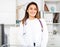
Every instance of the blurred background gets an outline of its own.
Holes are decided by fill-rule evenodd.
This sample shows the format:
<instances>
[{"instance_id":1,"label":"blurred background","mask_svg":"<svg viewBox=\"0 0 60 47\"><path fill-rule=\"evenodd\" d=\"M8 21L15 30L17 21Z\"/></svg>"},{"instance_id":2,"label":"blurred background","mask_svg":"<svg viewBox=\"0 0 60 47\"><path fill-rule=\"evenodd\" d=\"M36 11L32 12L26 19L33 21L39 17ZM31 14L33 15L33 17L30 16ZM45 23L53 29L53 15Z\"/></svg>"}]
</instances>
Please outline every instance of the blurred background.
<instances>
[{"instance_id":1,"label":"blurred background","mask_svg":"<svg viewBox=\"0 0 60 47\"><path fill-rule=\"evenodd\" d=\"M11 38L10 38L9 34L11 34L12 33L12 31L10 31L10 28L13 27L12 30L14 29L15 30L15 27L18 28L16 26L20 26L20 22L23 18L24 17L25 9L26 9L26 7L29 2L33 1L33 2L36 2L38 5L39 6L39 10L41 14L41 18L44 18L47 24L47 27L48 27L49 39L48 39L48 44L47 44L47 47L60 47L60 6L59 5L60 5L60 0L6 0L4 1L4 0L0 0L0 47L2 46L2 47L9 47L9 46L12 46L13 47L13 43L10 43L10 40ZM10 45L10 44L12 44ZM9 39L10 38L10 39ZM7 45L8 45L8 46ZM15 46L15 45L14 46ZM18 45L17 46L18 46Z\"/></svg>"}]
</instances>

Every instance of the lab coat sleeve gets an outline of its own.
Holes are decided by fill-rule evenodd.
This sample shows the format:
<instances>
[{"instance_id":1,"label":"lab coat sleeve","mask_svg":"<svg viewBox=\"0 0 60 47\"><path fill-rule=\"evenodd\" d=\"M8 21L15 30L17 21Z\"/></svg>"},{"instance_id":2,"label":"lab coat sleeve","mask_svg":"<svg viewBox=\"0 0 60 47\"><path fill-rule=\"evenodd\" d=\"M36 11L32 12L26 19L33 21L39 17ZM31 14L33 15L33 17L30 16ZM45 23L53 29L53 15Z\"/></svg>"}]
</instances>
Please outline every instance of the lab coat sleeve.
<instances>
[{"instance_id":1,"label":"lab coat sleeve","mask_svg":"<svg viewBox=\"0 0 60 47\"><path fill-rule=\"evenodd\" d=\"M47 47L48 39L48 32L46 23L44 19L41 20L43 25L43 29L42 36L41 47Z\"/></svg>"}]
</instances>

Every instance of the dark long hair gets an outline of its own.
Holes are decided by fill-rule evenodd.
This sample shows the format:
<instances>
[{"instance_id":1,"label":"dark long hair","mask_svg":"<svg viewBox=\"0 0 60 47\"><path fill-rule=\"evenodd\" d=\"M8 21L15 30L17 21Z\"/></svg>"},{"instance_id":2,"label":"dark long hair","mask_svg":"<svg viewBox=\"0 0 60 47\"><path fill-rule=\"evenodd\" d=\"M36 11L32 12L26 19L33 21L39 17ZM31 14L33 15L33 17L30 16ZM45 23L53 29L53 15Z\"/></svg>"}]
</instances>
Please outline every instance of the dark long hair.
<instances>
[{"instance_id":1,"label":"dark long hair","mask_svg":"<svg viewBox=\"0 0 60 47\"><path fill-rule=\"evenodd\" d=\"M25 12L25 16L22 20L22 24L26 23L25 22L29 17L29 15L27 11L30 5L32 5L32 4L36 6L37 10L37 12L35 18L40 19L40 15L38 7L36 3L34 2L32 2L28 4Z\"/></svg>"}]
</instances>

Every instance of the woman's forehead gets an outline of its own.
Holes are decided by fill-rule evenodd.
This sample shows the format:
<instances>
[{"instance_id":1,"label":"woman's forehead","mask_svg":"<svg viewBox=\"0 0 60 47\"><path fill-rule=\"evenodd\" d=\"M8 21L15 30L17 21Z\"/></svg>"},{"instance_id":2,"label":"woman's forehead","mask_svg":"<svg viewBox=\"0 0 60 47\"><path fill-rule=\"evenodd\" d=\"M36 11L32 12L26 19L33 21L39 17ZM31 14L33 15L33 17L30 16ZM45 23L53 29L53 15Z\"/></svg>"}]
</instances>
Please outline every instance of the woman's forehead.
<instances>
[{"instance_id":1,"label":"woman's forehead","mask_svg":"<svg viewBox=\"0 0 60 47\"><path fill-rule=\"evenodd\" d=\"M33 7L37 8L35 4L32 4L28 7Z\"/></svg>"}]
</instances>

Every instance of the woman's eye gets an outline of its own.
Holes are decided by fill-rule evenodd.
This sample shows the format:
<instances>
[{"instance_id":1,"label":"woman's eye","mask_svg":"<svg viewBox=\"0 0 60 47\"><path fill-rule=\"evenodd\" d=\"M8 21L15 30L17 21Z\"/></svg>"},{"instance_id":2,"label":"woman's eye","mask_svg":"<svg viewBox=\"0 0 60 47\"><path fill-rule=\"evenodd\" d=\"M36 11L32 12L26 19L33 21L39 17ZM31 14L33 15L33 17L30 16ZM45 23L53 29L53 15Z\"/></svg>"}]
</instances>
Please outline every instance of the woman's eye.
<instances>
[{"instance_id":1,"label":"woman's eye","mask_svg":"<svg viewBox=\"0 0 60 47\"><path fill-rule=\"evenodd\" d=\"M30 8L30 10L37 10L37 8Z\"/></svg>"},{"instance_id":2,"label":"woman's eye","mask_svg":"<svg viewBox=\"0 0 60 47\"><path fill-rule=\"evenodd\" d=\"M36 8L33 10L38 10Z\"/></svg>"},{"instance_id":3,"label":"woman's eye","mask_svg":"<svg viewBox=\"0 0 60 47\"><path fill-rule=\"evenodd\" d=\"M31 11L33 8L30 8Z\"/></svg>"}]
</instances>

